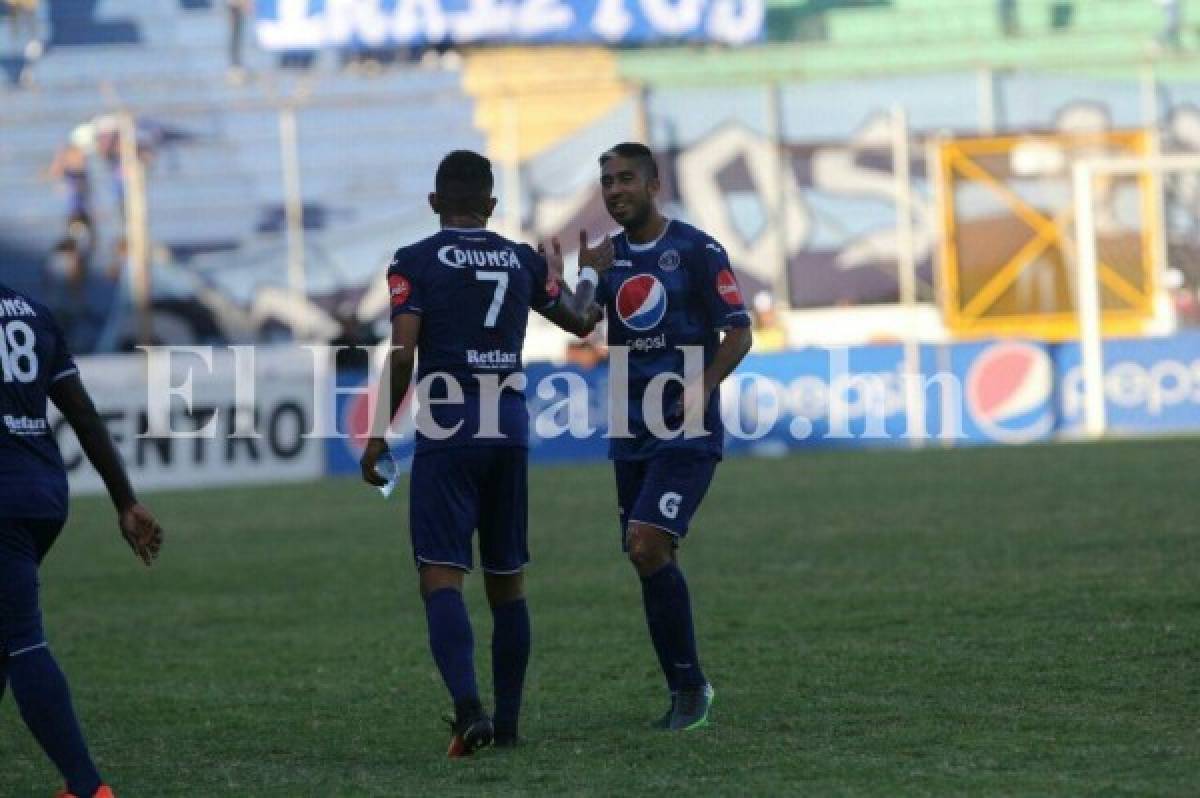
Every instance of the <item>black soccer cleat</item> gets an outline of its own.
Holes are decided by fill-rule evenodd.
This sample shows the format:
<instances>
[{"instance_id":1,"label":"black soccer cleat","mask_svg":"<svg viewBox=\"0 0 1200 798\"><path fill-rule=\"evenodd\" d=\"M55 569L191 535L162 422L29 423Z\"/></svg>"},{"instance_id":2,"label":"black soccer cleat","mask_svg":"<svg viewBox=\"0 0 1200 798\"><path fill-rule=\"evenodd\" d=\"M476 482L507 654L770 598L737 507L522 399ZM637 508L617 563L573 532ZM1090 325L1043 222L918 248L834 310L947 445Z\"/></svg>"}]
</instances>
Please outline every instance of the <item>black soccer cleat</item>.
<instances>
[{"instance_id":1,"label":"black soccer cleat","mask_svg":"<svg viewBox=\"0 0 1200 798\"><path fill-rule=\"evenodd\" d=\"M473 755L475 751L492 744L494 737L494 729L492 721L483 710L478 700L464 701L456 707L456 720L451 723L453 734L447 752L448 758L459 758Z\"/></svg>"},{"instance_id":2,"label":"black soccer cleat","mask_svg":"<svg viewBox=\"0 0 1200 798\"><path fill-rule=\"evenodd\" d=\"M512 731L506 731L497 729L495 733L492 745L496 748L515 748L520 746L522 741L518 734Z\"/></svg>"},{"instance_id":3,"label":"black soccer cleat","mask_svg":"<svg viewBox=\"0 0 1200 798\"><path fill-rule=\"evenodd\" d=\"M659 718L650 724L650 728L660 730L670 730L671 726L671 721L675 708L677 700L677 691L671 691L670 696L670 703L664 714Z\"/></svg>"},{"instance_id":4,"label":"black soccer cleat","mask_svg":"<svg viewBox=\"0 0 1200 798\"><path fill-rule=\"evenodd\" d=\"M683 731L701 728L708 724L708 717L715 694L711 685L706 684L699 688L686 689L680 690L676 698L669 728L673 731Z\"/></svg>"}]
</instances>

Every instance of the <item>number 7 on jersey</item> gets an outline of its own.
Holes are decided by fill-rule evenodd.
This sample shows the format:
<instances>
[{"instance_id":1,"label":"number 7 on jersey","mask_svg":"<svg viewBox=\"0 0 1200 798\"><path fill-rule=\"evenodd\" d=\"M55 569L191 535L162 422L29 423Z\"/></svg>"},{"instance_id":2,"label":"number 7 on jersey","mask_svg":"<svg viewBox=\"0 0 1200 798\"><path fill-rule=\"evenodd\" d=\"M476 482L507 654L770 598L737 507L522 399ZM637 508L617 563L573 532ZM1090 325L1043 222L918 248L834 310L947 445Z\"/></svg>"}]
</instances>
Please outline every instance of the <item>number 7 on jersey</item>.
<instances>
[{"instance_id":1,"label":"number 7 on jersey","mask_svg":"<svg viewBox=\"0 0 1200 798\"><path fill-rule=\"evenodd\" d=\"M490 271L475 271L475 276L478 281L496 282L493 298L484 320L484 327L489 329L495 327L500 310L503 304L509 280L508 272Z\"/></svg>"}]
</instances>

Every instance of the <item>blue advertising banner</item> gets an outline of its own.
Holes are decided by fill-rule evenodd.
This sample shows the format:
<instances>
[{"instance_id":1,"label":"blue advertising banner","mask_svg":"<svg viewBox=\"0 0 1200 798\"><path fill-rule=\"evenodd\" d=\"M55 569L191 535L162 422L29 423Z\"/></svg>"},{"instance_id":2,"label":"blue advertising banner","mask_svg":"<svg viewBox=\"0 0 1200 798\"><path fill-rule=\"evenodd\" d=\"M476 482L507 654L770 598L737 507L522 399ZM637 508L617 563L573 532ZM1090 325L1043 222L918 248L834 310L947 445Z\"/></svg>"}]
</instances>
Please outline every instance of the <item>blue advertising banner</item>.
<instances>
[{"instance_id":1,"label":"blue advertising banner","mask_svg":"<svg viewBox=\"0 0 1200 798\"><path fill-rule=\"evenodd\" d=\"M1134 434L1176 432L1200 429L1200 332L1192 331L1165 338L1107 340L1104 346L1104 392L1108 429L1115 433ZM1080 349L1076 343L1056 346L1055 365L1059 380L1057 396L1060 431L1069 434L1080 431L1083 421L1083 384Z\"/></svg>"},{"instance_id":2,"label":"blue advertising banner","mask_svg":"<svg viewBox=\"0 0 1200 798\"><path fill-rule=\"evenodd\" d=\"M997 340L921 347L919 380L925 408L923 426L907 412L902 347L891 345L799 350L749 356L721 388L727 454L777 455L804 448L854 448L911 446L913 436L924 436L925 445L1021 444L1075 436L1082 426L1083 390L1078 345L1015 340ZM1108 340L1105 345L1105 396L1110 431L1123 435L1200 431L1200 331L1165 338ZM540 363L527 366L531 462L549 463L604 460L607 452L608 365L590 369ZM368 417L365 395L346 391L365 383L365 375L343 376L337 402L339 431L365 431ZM328 440L329 473L356 473L361 442L352 438ZM401 434L393 443L393 453L402 462L412 454L412 423L400 422Z\"/></svg>"},{"instance_id":3,"label":"blue advertising banner","mask_svg":"<svg viewBox=\"0 0 1200 798\"><path fill-rule=\"evenodd\" d=\"M733 45L754 42L763 37L766 0L257 0L256 29L259 45L270 50L314 50L326 47L372 48L478 42L501 43L586 43L612 45L676 41L709 41Z\"/></svg>"}]
</instances>

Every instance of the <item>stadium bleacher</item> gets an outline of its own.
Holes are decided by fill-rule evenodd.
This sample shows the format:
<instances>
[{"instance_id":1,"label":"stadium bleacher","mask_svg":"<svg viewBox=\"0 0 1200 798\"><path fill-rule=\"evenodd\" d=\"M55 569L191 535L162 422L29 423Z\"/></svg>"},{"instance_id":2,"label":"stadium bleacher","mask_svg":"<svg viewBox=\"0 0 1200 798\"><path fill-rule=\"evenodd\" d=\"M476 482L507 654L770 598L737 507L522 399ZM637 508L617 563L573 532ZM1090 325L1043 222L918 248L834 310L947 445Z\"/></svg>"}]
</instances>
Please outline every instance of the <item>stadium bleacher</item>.
<instances>
[{"instance_id":1,"label":"stadium bleacher","mask_svg":"<svg viewBox=\"0 0 1200 798\"><path fill-rule=\"evenodd\" d=\"M228 30L224 4L210 0L182 0L146 5L135 0L47 1L52 38L47 53L32 68L32 87L4 86L0 174L0 248L18 286L30 291L64 225L64 196L43 172L74 127L122 106L169 134L147 174L151 233L159 257L169 254L195 273L227 270L239 263L261 262L283 244L283 187L277 107L291 95L303 98L297 115L308 246L324 253L313 268L332 262L354 279L367 279L398 240L421 233L432 223L422 205L430 171L449 147L478 147L503 160L512 153L508 98L517 98L519 155L534 182L547 173L572 191L581 171L563 164L590 164L595 136L629 135L630 100L636 86L700 88L798 78L849 78L890 72L959 72L979 66L1039 68L1084 64L1103 74L1106 62L1129 76L1131 65L1155 53L1163 12L1154 2L1026 0L1017 3L1017 35L1005 35L994 0L769 0L766 43L753 47L559 48L503 48L468 51L460 69L410 67L380 70L368 76L341 69L339 53L326 51L304 59L305 69L282 68L279 55L257 49L248 30L245 63L254 79L228 82ZM98 255L105 263L120 230L107 166L93 157L92 194L101 238ZM699 120L670 97L655 98L653 124L670 126L674 137ZM711 100L753 127L762 119L761 98L712 94ZM1191 68L1191 62L1166 57L1159 65L1160 76ZM263 268L252 280L284 282L283 269ZM0 61L10 65L20 55L6 37ZM793 108L788 131L804 121ZM336 283L317 273L313 284Z\"/></svg>"},{"instance_id":2,"label":"stadium bleacher","mask_svg":"<svg viewBox=\"0 0 1200 798\"><path fill-rule=\"evenodd\" d=\"M4 137L0 149L0 178L7 189L0 198L0 236L16 273L11 280L28 288L64 227L65 201L44 171L75 127L122 106L136 109L138 116L174 133L175 142L162 144L147 175L152 239L161 247L183 256L209 248L224 249L216 259L252 258L255 249L280 244L282 194L277 105L292 92L304 92L304 107L297 113L306 223L317 247L329 221L375 231L377 256L366 268L377 266L413 222L410 212L426 191L432 169L447 147L483 147L483 137L471 126L475 104L460 90L458 75L436 69L391 70L369 79L335 69L333 53L299 75L279 68L275 57L248 45L244 64L259 77L242 85L227 82L227 24L222 4L201 2L146 4L123 0L102 3L50 2L53 35L47 55L34 66L32 88L8 87L3 96ZM93 157L91 171L102 262L116 239L119 215L114 204L107 166Z\"/></svg>"}]
</instances>

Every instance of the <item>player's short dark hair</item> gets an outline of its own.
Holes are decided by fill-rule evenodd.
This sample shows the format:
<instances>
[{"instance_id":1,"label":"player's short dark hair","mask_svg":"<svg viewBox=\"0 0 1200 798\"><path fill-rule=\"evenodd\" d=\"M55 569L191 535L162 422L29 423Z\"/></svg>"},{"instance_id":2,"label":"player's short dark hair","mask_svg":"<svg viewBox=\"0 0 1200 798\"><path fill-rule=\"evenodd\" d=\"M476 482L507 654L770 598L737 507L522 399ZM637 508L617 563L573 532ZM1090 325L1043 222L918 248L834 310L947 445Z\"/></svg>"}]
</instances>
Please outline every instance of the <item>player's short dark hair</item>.
<instances>
[{"instance_id":1,"label":"player's short dark hair","mask_svg":"<svg viewBox=\"0 0 1200 798\"><path fill-rule=\"evenodd\" d=\"M659 176L657 164L652 151L645 145L639 142L621 142L604 152L599 158L599 163L602 167L606 162L615 157L620 157L635 161L642 170L646 178L655 178Z\"/></svg>"},{"instance_id":2,"label":"player's short dark hair","mask_svg":"<svg viewBox=\"0 0 1200 798\"><path fill-rule=\"evenodd\" d=\"M479 153L467 150L456 150L447 154L439 164L435 178L435 190L445 211L453 212L464 211L476 212L485 209L486 203L491 197L494 181L490 160Z\"/></svg>"}]
</instances>

